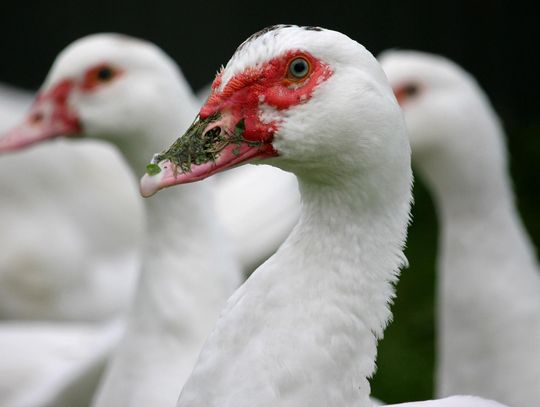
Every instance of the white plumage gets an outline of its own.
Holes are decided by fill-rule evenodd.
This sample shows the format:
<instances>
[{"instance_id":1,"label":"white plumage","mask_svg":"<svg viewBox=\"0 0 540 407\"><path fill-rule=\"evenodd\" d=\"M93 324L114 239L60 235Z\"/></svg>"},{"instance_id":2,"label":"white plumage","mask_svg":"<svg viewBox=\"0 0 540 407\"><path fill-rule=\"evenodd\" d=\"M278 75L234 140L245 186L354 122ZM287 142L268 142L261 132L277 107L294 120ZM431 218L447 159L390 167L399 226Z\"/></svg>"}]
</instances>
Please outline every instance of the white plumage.
<instances>
[{"instance_id":1,"label":"white plumage","mask_svg":"<svg viewBox=\"0 0 540 407\"><path fill-rule=\"evenodd\" d=\"M133 177L115 149L102 142L86 140L80 143L60 142L43 145L11 155L3 154L0 158L0 222L2 230L0 239L0 318L43 320L102 321L121 314L126 310L132 295L138 260L138 250L142 235L142 206L138 198ZM29 94L14 89L0 86L0 132L7 130L21 120L31 101ZM122 206L122 211L115 210L115 206Z\"/></svg>"},{"instance_id":2,"label":"white plumage","mask_svg":"<svg viewBox=\"0 0 540 407\"><path fill-rule=\"evenodd\" d=\"M124 335L111 361L103 382L93 402L94 406L170 406L177 398L184 379L189 373L199 350L225 300L239 283L240 274L213 210L213 198L210 182L191 186L188 191L178 190L145 202L147 226L139 283ZM155 148L168 142L171 136L186 128L198 106L183 76L169 57L152 44L121 35L102 34L86 37L68 46L57 58L42 88L46 94L63 83L73 84L67 97L70 113L79 120L82 133L87 137L103 138L117 145L135 173L143 173L146 162ZM105 81L95 74L97 68L104 71Z\"/></svg>"},{"instance_id":3,"label":"white plumage","mask_svg":"<svg viewBox=\"0 0 540 407\"><path fill-rule=\"evenodd\" d=\"M312 97L279 111L272 143L279 156L265 162L295 173L298 177L302 199L300 220L279 251L253 273L229 300L203 350L177 404L182 407L300 406L370 406L368 379L375 370L376 343L390 317L389 303L393 295L393 285L405 260L402 252L408 220L411 182L410 151L401 114L383 73L373 56L360 45L340 33L311 27L277 26L254 35L239 48L223 72L217 94L227 87L227 81L247 69L273 69L263 64L305 51L318 60L333 73L316 84ZM161 174L143 177L141 190L146 194L171 183L169 161L160 161ZM412 403L407 406L472 406L496 406L496 403L458 396L452 400ZM227 123L235 112L242 112L232 99L223 98L227 110L219 111L221 123ZM247 82L237 100L251 90ZM191 171L198 174L207 163ZM187 172L176 180L190 179ZM288 90L282 89L275 94L286 94ZM301 84L289 89L301 89Z\"/></svg>"},{"instance_id":4,"label":"white plumage","mask_svg":"<svg viewBox=\"0 0 540 407\"><path fill-rule=\"evenodd\" d=\"M438 345L438 369L437 390L439 395L472 394L495 399L514 407L528 407L540 404L540 274L535 254L516 209L507 166L507 157L503 129L487 98L474 79L460 67L445 58L413 51L391 51L383 54L381 61L391 83L400 98L410 134L414 163L433 194L441 225L438 265L439 280Z\"/></svg>"},{"instance_id":5,"label":"white plumage","mask_svg":"<svg viewBox=\"0 0 540 407\"><path fill-rule=\"evenodd\" d=\"M109 354L116 344L123 328L120 323L100 324L54 323L3 322L0 326L0 349L2 349L2 357L0 365L0 405L12 407L67 407L88 405L91 396L95 390Z\"/></svg>"},{"instance_id":6,"label":"white plumage","mask_svg":"<svg viewBox=\"0 0 540 407\"><path fill-rule=\"evenodd\" d=\"M215 182L216 210L219 218L228 232L236 257L240 262L244 271L248 273L252 271L275 252L288 235L298 220L300 209L300 197L298 189L298 183L294 175L269 165L248 165L218 175Z\"/></svg>"},{"instance_id":7,"label":"white plumage","mask_svg":"<svg viewBox=\"0 0 540 407\"><path fill-rule=\"evenodd\" d=\"M32 97L30 93L4 84L0 83L0 131L6 130L17 123L23 116L26 109L28 109L32 101Z\"/></svg>"},{"instance_id":8,"label":"white plumage","mask_svg":"<svg viewBox=\"0 0 540 407\"><path fill-rule=\"evenodd\" d=\"M121 327L115 324L109 326L102 322L124 313L131 299L138 263L138 247L142 233L142 205L138 199L133 177L115 149L102 142L85 140L79 143L63 141L0 157L0 222L2 230L0 244L0 317L10 319L0 322L0 347L2 355L0 365L0 405L14 407L65 407L87 404L98 383L109 353L119 338ZM30 94L1 85L0 90L0 131L5 131L20 121L31 102ZM124 210L113 210L119 204Z\"/></svg>"}]
</instances>

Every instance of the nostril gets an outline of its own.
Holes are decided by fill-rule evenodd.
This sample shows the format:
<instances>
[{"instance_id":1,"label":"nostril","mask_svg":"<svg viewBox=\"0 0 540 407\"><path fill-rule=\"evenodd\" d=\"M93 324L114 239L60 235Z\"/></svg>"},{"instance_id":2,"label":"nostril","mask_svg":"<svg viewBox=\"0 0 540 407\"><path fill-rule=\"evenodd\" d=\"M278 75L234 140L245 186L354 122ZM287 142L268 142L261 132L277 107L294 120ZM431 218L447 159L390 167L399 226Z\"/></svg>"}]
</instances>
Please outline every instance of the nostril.
<instances>
[{"instance_id":1,"label":"nostril","mask_svg":"<svg viewBox=\"0 0 540 407\"><path fill-rule=\"evenodd\" d=\"M44 118L44 117L43 113L39 112L34 112L36 113L31 114L28 120L30 123L31 124L38 124L42 122Z\"/></svg>"},{"instance_id":2,"label":"nostril","mask_svg":"<svg viewBox=\"0 0 540 407\"><path fill-rule=\"evenodd\" d=\"M205 133L205 138L206 138L210 141L217 141L220 137L222 131L221 127L217 126L209 130Z\"/></svg>"},{"instance_id":3,"label":"nostril","mask_svg":"<svg viewBox=\"0 0 540 407\"><path fill-rule=\"evenodd\" d=\"M222 128L218 126L209 129L202 137L200 146L203 152L204 151L212 153L217 153L224 146L225 140L222 135Z\"/></svg>"}]
</instances>

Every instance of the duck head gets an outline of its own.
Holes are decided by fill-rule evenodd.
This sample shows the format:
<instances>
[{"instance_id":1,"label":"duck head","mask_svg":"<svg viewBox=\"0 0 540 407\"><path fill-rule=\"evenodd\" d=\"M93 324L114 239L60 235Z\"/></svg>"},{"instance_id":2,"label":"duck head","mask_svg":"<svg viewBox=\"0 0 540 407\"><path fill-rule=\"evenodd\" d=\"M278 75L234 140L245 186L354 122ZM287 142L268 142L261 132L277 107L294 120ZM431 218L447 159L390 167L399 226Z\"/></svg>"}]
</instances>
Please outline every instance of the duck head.
<instances>
[{"instance_id":1,"label":"duck head","mask_svg":"<svg viewBox=\"0 0 540 407\"><path fill-rule=\"evenodd\" d=\"M155 155L141 182L141 194L148 197L164 187L200 180L218 172L245 162L264 162L307 178L316 178L320 182L354 172L376 162L380 154L397 152L399 148L383 148L382 141L370 130L377 123L382 127L392 128L396 120L384 120L387 115L399 115L399 110L383 73L374 57L362 46L341 33L316 27L304 27L281 25L269 27L253 35L241 44L225 68L220 71L213 83L211 95L188 131L167 150Z\"/></svg>"},{"instance_id":2,"label":"duck head","mask_svg":"<svg viewBox=\"0 0 540 407\"><path fill-rule=\"evenodd\" d=\"M173 61L153 44L120 34L96 34L77 40L61 52L55 61L30 110L21 124L0 138L0 152L18 150L40 142L64 136L68 137L81 136L102 138L121 145L129 143L131 139L152 124L166 121L173 111L178 115L178 106L167 101L180 99L182 90L178 83L184 84L188 88Z\"/></svg>"}]
</instances>

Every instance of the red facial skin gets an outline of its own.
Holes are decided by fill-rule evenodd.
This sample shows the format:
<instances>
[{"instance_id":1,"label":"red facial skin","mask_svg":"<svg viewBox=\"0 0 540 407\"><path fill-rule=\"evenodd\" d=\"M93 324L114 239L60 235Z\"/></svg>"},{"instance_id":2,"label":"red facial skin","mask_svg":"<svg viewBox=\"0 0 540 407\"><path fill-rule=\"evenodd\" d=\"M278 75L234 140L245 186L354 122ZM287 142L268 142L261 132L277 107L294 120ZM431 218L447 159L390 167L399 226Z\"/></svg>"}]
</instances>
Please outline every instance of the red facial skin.
<instances>
[{"instance_id":1,"label":"red facial skin","mask_svg":"<svg viewBox=\"0 0 540 407\"><path fill-rule=\"evenodd\" d=\"M217 112L229 117L227 122L235 124L244 118L245 128L243 138L250 141L256 141L271 142L274 133L277 129L278 123L263 123L259 120L258 113L260 104L263 103L279 110L283 110L304 102L310 99L316 86L331 76L332 72L329 67L306 52L293 51L271 60L259 67L249 68L229 80L222 92L217 92L221 82L222 73L218 74L212 86L212 94L200 112L200 117L204 119ZM304 79L296 79L288 73L289 63L301 56L310 63L310 71Z\"/></svg>"},{"instance_id":2,"label":"red facial skin","mask_svg":"<svg viewBox=\"0 0 540 407\"><path fill-rule=\"evenodd\" d=\"M403 107L406 102L410 99L416 97L421 91L420 86L413 83L406 83L397 86L393 89L396 99L399 105Z\"/></svg>"},{"instance_id":3,"label":"red facial skin","mask_svg":"<svg viewBox=\"0 0 540 407\"><path fill-rule=\"evenodd\" d=\"M116 79L124 74L124 71L118 68L114 67L107 63L103 62L94 66L90 68L85 72L83 80L79 88L85 92L91 92L96 90L102 86ZM99 77L99 72L104 69L110 70L111 76L105 79Z\"/></svg>"},{"instance_id":4,"label":"red facial skin","mask_svg":"<svg viewBox=\"0 0 540 407\"><path fill-rule=\"evenodd\" d=\"M70 93L74 86L73 80L64 80L49 90L38 95L29 112L25 121L15 128L11 130L0 139L0 152L5 152L19 150L35 143L62 135L77 134L81 132L81 128L78 118L69 107L67 101Z\"/></svg>"},{"instance_id":5,"label":"red facial skin","mask_svg":"<svg viewBox=\"0 0 540 407\"><path fill-rule=\"evenodd\" d=\"M121 71L110 68L113 74L105 81L98 76L98 72L107 65L103 63L90 68L86 71L82 80L78 82L73 79L64 79L46 91L38 94L24 122L4 135L0 139L0 152L5 152L18 150L39 142L62 136L78 135L82 133L82 126L76 112L69 106L68 99L75 88L87 93L92 92L120 75Z\"/></svg>"},{"instance_id":6,"label":"red facial skin","mask_svg":"<svg viewBox=\"0 0 540 407\"><path fill-rule=\"evenodd\" d=\"M279 111L304 103L310 99L316 87L332 75L331 69L325 64L306 52L293 51L273 59L261 66L249 68L231 78L220 93L219 89L221 84L223 72L218 74L212 85L212 94L198 115L204 120L219 112L219 119L209 124L202 133L201 138L212 128L221 127L225 134L234 134L235 126L243 119L245 129L241 136L247 141L258 142L255 147L243 142L237 148L232 144L221 151L215 160L199 165L192 165L190 172L177 171L176 166L166 159L159 163L162 172L154 176L145 175L141 181L141 194L146 197L153 195L160 189L179 184L197 181L246 161L274 157L279 154L272 145L273 137L279 126L278 122L263 123L259 118L259 112L262 104L272 107ZM289 73L289 64L298 57L304 58L310 65L308 74L299 80Z\"/></svg>"}]
</instances>

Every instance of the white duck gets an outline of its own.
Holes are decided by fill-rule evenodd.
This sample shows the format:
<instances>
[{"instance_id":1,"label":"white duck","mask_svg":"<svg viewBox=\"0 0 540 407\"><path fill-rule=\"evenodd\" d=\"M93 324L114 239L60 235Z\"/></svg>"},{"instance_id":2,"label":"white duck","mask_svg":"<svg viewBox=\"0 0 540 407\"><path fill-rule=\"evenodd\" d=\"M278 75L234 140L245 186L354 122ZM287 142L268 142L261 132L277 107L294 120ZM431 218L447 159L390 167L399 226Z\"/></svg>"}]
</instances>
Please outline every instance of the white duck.
<instances>
[{"instance_id":1,"label":"white duck","mask_svg":"<svg viewBox=\"0 0 540 407\"><path fill-rule=\"evenodd\" d=\"M437 391L440 396L458 393L473 394L495 399L515 407L540 406L540 274L535 254L516 209L507 166L507 157L503 129L487 98L474 79L460 67L445 58L415 51L389 51L382 55L381 62L403 108L410 135L414 162L420 174L433 193L441 225L439 264L438 367Z\"/></svg>"},{"instance_id":2,"label":"white duck","mask_svg":"<svg viewBox=\"0 0 540 407\"><path fill-rule=\"evenodd\" d=\"M0 318L12 319L98 321L117 316L126 310L132 295L138 260L138 252L142 234L142 206L138 199L133 177L115 149L102 142L88 140L78 144L64 142L51 144L9 156L0 156L0 222L2 230L0 243ZM0 131L5 131L23 117L25 109L31 104L30 94L2 85L0 89ZM124 208L120 213L113 208L119 204ZM14 180L14 168L18 172ZM73 194L75 187L81 190ZM79 188L82 182L86 188Z\"/></svg>"},{"instance_id":3,"label":"white duck","mask_svg":"<svg viewBox=\"0 0 540 407\"><path fill-rule=\"evenodd\" d=\"M143 254L143 264L135 300L128 320L127 331L113 358L94 404L98 406L170 406L176 400L184 379L188 376L200 348L225 301L239 282L239 270L229 253L226 242L216 224L209 184L205 183L183 190L175 190L157 199L145 202L147 217L147 237ZM110 140L120 148L135 173L144 171L145 161L155 149L169 141L172 136L189 126L197 104L186 82L172 60L152 44L125 36L109 34L88 36L68 46L57 58L42 88L42 97L38 99L29 115L29 120L10 136L9 146L15 147L72 132ZM40 123L47 123L55 130L40 129ZM46 97L66 91L65 98ZM37 115L42 117L37 125L30 122Z\"/></svg>"},{"instance_id":4,"label":"white duck","mask_svg":"<svg viewBox=\"0 0 540 407\"><path fill-rule=\"evenodd\" d=\"M122 331L122 324L115 322L104 325L99 324L63 323L52 324L45 322L38 323L2 322L0 326L0 347L2 351L2 359L0 365L0 405L12 407L67 407L88 405L92 395L98 384L108 356L117 343Z\"/></svg>"},{"instance_id":5,"label":"white duck","mask_svg":"<svg viewBox=\"0 0 540 407\"><path fill-rule=\"evenodd\" d=\"M46 145L16 155L0 157L0 187L3 192L0 201L0 223L2 227L0 259L0 315L12 321L0 321L0 347L2 354L0 365L0 405L14 407L65 407L86 405L97 385L107 357L120 336L121 326L116 323L110 325L35 321L23 321L19 319L88 320L108 319L124 311L130 296L130 280L135 271L136 243L142 232L141 222L134 215L141 217L141 205L136 198L133 176L128 173L115 150L103 143L89 141L77 145L68 142ZM21 119L31 103L30 94L0 84L0 130L4 131ZM79 185L82 177L89 189L102 189L103 197L83 191L73 196L73 185ZM132 198L124 201L124 217L109 209L122 198ZM95 221L110 221L100 230L89 227L88 216ZM13 178L13 168L19 168L15 184ZM114 191L108 188L113 181L119 184ZM118 273L112 266L121 267L127 274ZM119 276L122 280L122 285L114 284Z\"/></svg>"},{"instance_id":6,"label":"white duck","mask_svg":"<svg viewBox=\"0 0 540 407\"><path fill-rule=\"evenodd\" d=\"M191 129L167 151L156 156L141 182L141 190L145 197L164 187L198 180L245 161L258 158L297 175L302 197L300 220L278 252L254 272L229 300L205 346L191 375L180 396L178 406L203 407L282 406L371 406L369 378L374 372L377 343L391 315L389 308L400 267L406 262L402 252L409 216L412 178L408 140L400 111L382 70L373 56L359 44L340 33L313 27L273 26L255 34L242 44L214 83L213 93ZM462 397L449 400L412 403L408 406L494 406L498 403ZM189 153L202 144L207 154L194 155Z\"/></svg>"}]
</instances>

